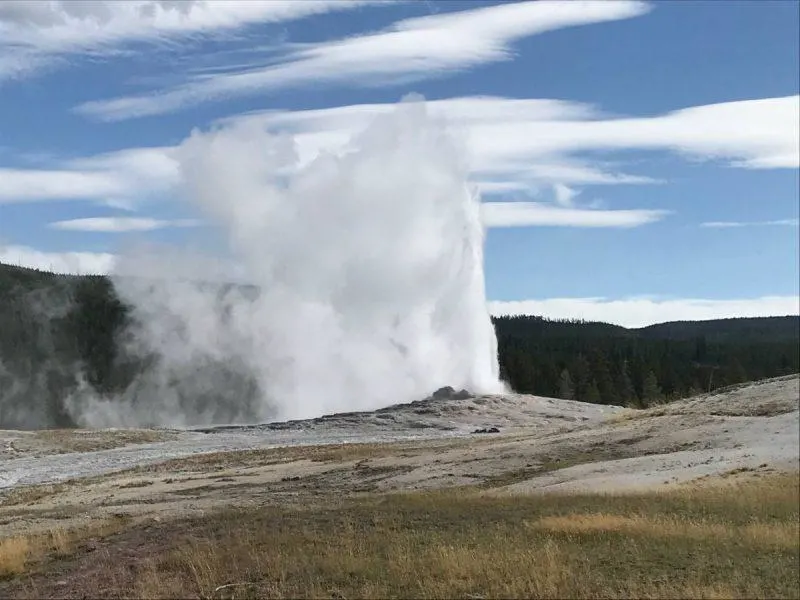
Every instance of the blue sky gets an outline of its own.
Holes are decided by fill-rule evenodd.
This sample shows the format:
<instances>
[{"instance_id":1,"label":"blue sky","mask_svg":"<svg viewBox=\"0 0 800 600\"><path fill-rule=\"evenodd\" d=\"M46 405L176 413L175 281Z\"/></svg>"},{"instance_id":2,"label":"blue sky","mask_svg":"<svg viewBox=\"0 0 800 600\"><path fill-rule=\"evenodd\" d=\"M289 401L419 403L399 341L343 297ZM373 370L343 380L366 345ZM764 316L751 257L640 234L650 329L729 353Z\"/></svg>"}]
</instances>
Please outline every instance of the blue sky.
<instances>
[{"instance_id":1,"label":"blue sky","mask_svg":"<svg viewBox=\"0 0 800 600\"><path fill-rule=\"evenodd\" d=\"M284 128L303 138L310 157L330 140L356 131L411 91L424 95L433 111L467 133L474 180L485 201L487 293L494 313L525 312L557 317L578 317L638 325L665 320L798 313L798 282L800 5L795 2L535 2L531 3L290 1L286 2L46 2L6 0L0 4L0 261L80 272L111 270L115 254L132 240L202 244L207 234L176 195L176 168L169 152L194 130L223 121Z\"/></svg>"}]
</instances>

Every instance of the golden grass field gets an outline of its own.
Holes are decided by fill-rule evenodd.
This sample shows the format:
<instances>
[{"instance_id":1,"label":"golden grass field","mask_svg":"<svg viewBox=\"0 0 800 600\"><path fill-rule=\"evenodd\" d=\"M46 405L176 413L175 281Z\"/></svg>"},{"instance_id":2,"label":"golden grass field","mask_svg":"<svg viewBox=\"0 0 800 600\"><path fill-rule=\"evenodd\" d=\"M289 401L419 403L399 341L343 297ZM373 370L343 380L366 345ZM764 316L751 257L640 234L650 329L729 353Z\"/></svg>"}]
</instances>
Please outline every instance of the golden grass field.
<instances>
[{"instance_id":1,"label":"golden grass field","mask_svg":"<svg viewBox=\"0 0 800 600\"><path fill-rule=\"evenodd\" d=\"M83 530L7 539L0 543L0 597L68 597L175 598L404 598L415 597L438 598L795 598L800 597L800 480L797 474L742 474L650 493L615 495L588 494L509 496L478 488L453 488L435 491L374 494L291 505L220 510L198 518L160 524L127 526L123 520L95 524ZM79 550L87 539L94 540L91 552Z\"/></svg>"}]
</instances>

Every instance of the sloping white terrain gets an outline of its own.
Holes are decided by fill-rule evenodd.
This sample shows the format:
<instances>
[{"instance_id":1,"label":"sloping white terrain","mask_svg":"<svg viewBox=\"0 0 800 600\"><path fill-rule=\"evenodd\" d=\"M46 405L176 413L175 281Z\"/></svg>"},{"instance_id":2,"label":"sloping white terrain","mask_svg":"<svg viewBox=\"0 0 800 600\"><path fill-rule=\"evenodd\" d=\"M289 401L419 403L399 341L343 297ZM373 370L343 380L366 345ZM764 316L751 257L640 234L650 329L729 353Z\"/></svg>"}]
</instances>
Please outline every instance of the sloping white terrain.
<instances>
[{"instance_id":1,"label":"sloping white terrain","mask_svg":"<svg viewBox=\"0 0 800 600\"><path fill-rule=\"evenodd\" d=\"M445 394L420 401L369 412L337 414L313 419L260 425L222 426L183 431L171 430L161 432L169 441L131 444L90 452L64 452L69 446L53 446L52 437L43 432L0 431L0 488L60 481L97 475L193 454L286 446L379 442L464 436L469 435L476 429L495 427L507 432L521 427L550 432L558 428L602 421L622 408L516 394L459 397L459 393ZM115 435L122 435L126 430L71 431L73 438L90 436L112 442Z\"/></svg>"},{"instance_id":2,"label":"sloping white terrain","mask_svg":"<svg viewBox=\"0 0 800 600\"><path fill-rule=\"evenodd\" d=\"M503 490L512 493L535 493L541 491L625 491L675 483L741 469L797 470L800 459L800 379L795 375L746 385L642 411L516 394L476 396L445 392L420 401L370 412L340 414L307 420L248 426L224 426L186 431L162 430L145 434L146 443L126 443L137 431L121 430L74 431L55 436L48 432L0 432L0 489L93 476L202 453L294 446L415 440L419 451L415 460L406 464L401 458L383 457L381 462L404 469L402 475L387 476L379 485L385 489L430 487L474 481L516 469L530 470L530 477L519 476ZM444 438L463 441L444 455L436 448ZM91 444L94 439L107 450L71 451ZM474 431L496 427L500 433L480 435Z\"/></svg>"}]
</instances>

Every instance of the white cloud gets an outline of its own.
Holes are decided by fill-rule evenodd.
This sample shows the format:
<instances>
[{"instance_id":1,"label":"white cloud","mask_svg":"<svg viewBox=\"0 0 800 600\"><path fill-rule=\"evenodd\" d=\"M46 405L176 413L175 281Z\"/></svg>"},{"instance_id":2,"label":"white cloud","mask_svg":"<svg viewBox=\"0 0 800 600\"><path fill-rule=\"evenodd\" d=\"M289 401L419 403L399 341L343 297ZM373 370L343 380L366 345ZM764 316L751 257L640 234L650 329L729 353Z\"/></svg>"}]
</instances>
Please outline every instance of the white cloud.
<instances>
[{"instance_id":1,"label":"white cloud","mask_svg":"<svg viewBox=\"0 0 800 600\"><path fill-rule=\"evenodd\" d=\"M200 35L224 35L252 24L289 21L324 12L349 9L364 3L347 0L249 0L245 2L233 2L228 0L130 0L123 2L112 0L81 1L73 0L3 0L0 4L0 79L23 75L69 55L85 54L104 57L124 50L124 44L136 41L159 43L195 39Z\"/></svg>"},{"instance_id":2,"label":"white cloud","mask_svg":"<svg viewBox=\"0 0 800 600\"><path fill-rule=\"evenodd\" d=\"M562 183L557 183L553 186L554 188L555 200L558 205L565 207L572 207L574 199L580 192Z\"/></svg>"},{"instance_id":3,"label":"white cloud","mask_svg":"<svg viewBox=\"0 0 800 600\"><path fill-rule=\"evenodd\" d=\"M473 169L483 181L535 182L567 186L571 184L621 184L654 183L652 178L609 171L608 167L598 160L591 164L578 156L584 152L641 150L670 151L696 158L728 160L732 166L743 168L797 168L800 164L800 95L723 103L689 108L651 117L610 118L588 105L566 101L538 99L513 99L498 97L466 97L428 101L430 113L446 120L463 135ZM394 104L364 104L305 111L264 111L227 119L221 123L284 130L295 134L301 159L310 160L324 149L344 146L354 130L363 129L376 115L389 113Z\"/></svg>"},{"instance_id":4,"label":"white cloud","mask_svg":"<svg viewBox=\"0 0 800 600\"><path fill-rule=\"evenodd\" d=\"M113 173L84 171L24 169L0 169L0 204L44 200L58 200L80 198L99 198L126 192L125 182Z\"/></svg>"},{"instance_id":5,"label":"white cloud","mask_svg":"<svg viewBox=\"0 0 800 600\"><path fill-rule=\"evenodd\" d=\"M470 132L475 144L487 156L486 162L504 165L539 159L543 156L561 156L588 151L647 150L672 151L700 158L732 161L736 166L748 168L797 168L800 163L800 96L723 103L690 108L652 117L605 119L601 118L577 120L519 120L498 118L493 122L476 125Z\"/></svg>"},{"instance_id":6,"label":"white cloud","mask_svg":"<svg viewBox=\"0 0 800 600\"><path fill-rule=\"evenodd\" d=\"M668 211L650 210L605 210L567 209L543 203L531 202L487 202L481 205L483 222L488 227L567 226L589 228L627 228L636 227L658 221L668 214ZM148 218L124 217L93 217L60 221L49 224L50 228L68 231L117 233L130 232L144 232L167 228L195 227L201 225L200 221L193 219L163 220Z\"/></svg>"},{"instance_id":7,"label":"white cloud","mask_svg":"<svg viewBox=\"0 0 800 600\"><path fill-rule=\"evenodd\" d=\"M733 228L768 226L781 226L798 227L800 224L800 220L796 219L786 219L763 221L746 222L720 221L701 223L700 227L711 228Z\"/></svg>"},{"instance_id":8,"label":"white cloud","mask_svg":"<svg viewBox=\"0 0 800 600\"><path fill-rule=\"evenodd\" d=\"M59 162L50 169L18 169L0 168L0 204L41 201L83 199L123 205L156 193L167 191L179 181L177 164L172 157L172 148L135 148L90 157Z\"/></svg>"},{"instance_id":9,"label":"white cloud","mask_svg":"<svg viewBox=\"0 0 800 600\"><path fill-rule=\"evenodd\" d=\"M524 182L514 181L478 181L474 183L483 196L499 194L506 194L515 192L526 193L535 193L538 189Z\"/></svg>"},{"instance_id":10,"label":"white cloud","mask_svg":"<svg viewBox=\"0 0 800 600\"><path fill-rule=\"evenodd\" d=\"M106 274L112 271L116 259L113 254L105 253L79 252L47 252L24 246L14 245L0 246L0 264L5 264L37 269L66 274Z\"/></svg>"},{"instance_id":11,"label":"white cloud","mask_svg":"<svg viewBox=\"0 0 800 600\"><path fill-rule=\"evenodd\" d=\"M69 231L118 233L127 232L142 232L168 228L194 227L200 225L199 221L192 219L163 220L148 218L120 217L96 217L90 218L74 219L49 223L50 228Z\"/></svg>"},{"instance_id":12,"label":"white cloud","mask_svg":"<svg viewBox=\"0 0 800 600\"><path fill-rule=\"evenodd\" d=\"M563 226L593 228L629 228L636 227L657 221L667 215L668 211L654 210L593 210L561 207L535 202L486 202L481 205L484 224L489 227Z\"/></svg>"},{"instance_id":13,"label":"white cloud","mask_svg":"<svg viewBox=\"0 0 800 600\"><path fill-rule=\"evenodd\" d=\"M800 314L800 296L767 296L749 299L710 300L706 299L660 299L634 298L614 300L603 298L560 298L536 300L489 302L490 313L497 316L510 315L535 315L550 318L570 318L611 323L628 327L640 327L663 322L689 320L706 320L737 317L783 316Z\"/></svg>"},{"instance_id":14,"label":"white cloud","mask_svg":"<svg viewBox=\"0 0 800 600\"><path fill-rule=\"evenodd\" d=\"M372 85L431 77L480 65L509 59L512 55L510 44L520 39L560 28L632 18L649 12L649 5L635 0L590 0L565 2L541 0L534 2L505 3L495 6L401 20L385 31L315 44L297 45L278 63L266 67L195 77L186 83L158 93L88 102L77 108L78 112L109 121L160 114L177 110L185 106L238 95L271 92L284 88L326 82Z\"/></svg>"},{"instance_id":15,"label":"white cloud","mask_svg":"<svg viewBox=\"0 0 800 600\"><path fill-rule=\"evenodd\" d=\"M462 142L474 182L487 194L510 194L514 199L540 201L531 205L488 209L504 212L500 220L571 223L583 226L631 226L661 218L663 210L601 211L590 196L581 207L574 206L575 186L656 183L652 178L615 171L600 159L585 159L583 152L655 150L671 151L688 156L727 160L733 168L761 168L776 156L796 157L782 166L797 168L800 95L695 107L650 117L610 118L589 105L559 100L466 97L429 101L426 107L435 118L445 119ZM51 169L7 169L0 171L0 203L71 198L82 198L133 207L144 199L170 197L181 178L172 147L131 149L58 163ZM265 111L227 118L216 125L286 132L293 137L301 165L305 165L325 151L346 151L349 138L376 117L387 113L396 105L388 103L356 105L304 111ZM554 189L555 205L545 210L542 190Z\"/></svg>"}]
</instances>

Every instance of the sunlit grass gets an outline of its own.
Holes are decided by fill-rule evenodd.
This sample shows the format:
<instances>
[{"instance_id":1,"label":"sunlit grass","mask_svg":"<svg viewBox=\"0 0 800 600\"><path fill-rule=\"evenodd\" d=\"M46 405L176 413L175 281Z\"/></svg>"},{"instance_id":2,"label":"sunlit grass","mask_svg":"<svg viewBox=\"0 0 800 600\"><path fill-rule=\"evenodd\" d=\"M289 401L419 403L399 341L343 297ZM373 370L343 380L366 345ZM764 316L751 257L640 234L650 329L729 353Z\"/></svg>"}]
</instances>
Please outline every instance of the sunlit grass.
<instances>
[{"instance_id":1,"label":"sunlit grass","mask_svg":"<svg viewBox=\"0 0 800 600\"><path fill-rule=\"evenodd\" d=\"M78 544L87 538L108 535L119 531L125 527L126 521L119 519L104 519L78 529L55 528L47 532L30 535L17 535L12 537L0 538L0 579L18 575L26 572L28 568L39 563L46 557L62 558L70 555Z\"/></svg>"},{"instance_id":2,"label":"sunlit grass","mask_svg":"<svg viewBox=\"0 0 800 600\"><path fill-rule=\"evenodd\" d=\"M185 597L387 597L470 598L527 597L690 597L695 598L798 597L798 562L798 477L794 475L748 480L722 486L687 487L666 493L617 496L576 495L528 498L495 497L464 489L373 497L325 510L308 511L272 509L226 512L197 523L187 543L149 561L136 580L134 595Z\"/></svg>"}]
</instances>

